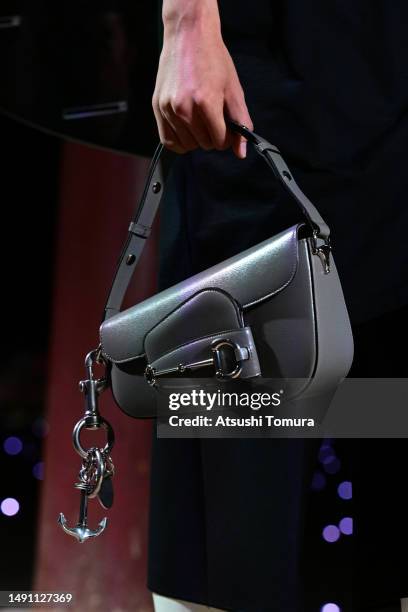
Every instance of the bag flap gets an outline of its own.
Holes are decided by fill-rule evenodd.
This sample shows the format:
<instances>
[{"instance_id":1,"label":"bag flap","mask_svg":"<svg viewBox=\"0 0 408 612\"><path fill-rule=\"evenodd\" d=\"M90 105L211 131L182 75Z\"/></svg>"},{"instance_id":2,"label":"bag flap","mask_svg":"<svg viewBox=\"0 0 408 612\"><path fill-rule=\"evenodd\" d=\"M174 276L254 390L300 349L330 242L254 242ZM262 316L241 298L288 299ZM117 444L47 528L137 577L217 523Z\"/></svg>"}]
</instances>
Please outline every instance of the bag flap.
<instances>
[{"instance_id":1,"label":"bag flap","mask_svg":"<svg viewBox=\"0 0 408 612\"><path fill-rule=\"evenodd\" d=\"M187 300L150 330L146 334L144 342L144 352L149 363L153 361L183 345L188 344L198 339L208 337L218 333L243 327L242 315L238 306L227 293L218 289L206 289L197 293ZM213 313L210 318L207 313Z\"/></svg>"},{"instance_id":2,"label":"bag flap","mask_svg":"<svg viewBox=\"0 0 408 612\"><path fill-rule=\"evenodd\" d=\"M268 298L279 292L290 283L296 273L298 258L298 229L304 225L299 224L181 282L104 321L100 328L100 337L103 356L115 363L126 362L144 355L144 339L147 333L165 317L193 295L206 288L219 288L227 292L245 309Z\"/></svg>"}]
</instances>

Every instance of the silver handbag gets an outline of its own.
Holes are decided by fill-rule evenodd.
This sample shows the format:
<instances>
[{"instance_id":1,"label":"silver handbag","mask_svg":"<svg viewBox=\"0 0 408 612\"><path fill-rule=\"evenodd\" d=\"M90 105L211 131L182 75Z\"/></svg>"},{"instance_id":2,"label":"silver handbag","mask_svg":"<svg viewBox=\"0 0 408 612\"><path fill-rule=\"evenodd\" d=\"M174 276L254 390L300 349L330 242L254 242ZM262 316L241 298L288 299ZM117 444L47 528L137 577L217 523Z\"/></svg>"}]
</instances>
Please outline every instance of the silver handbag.
<instances>
[{"instance_id":1,"label":"silver handbag","mask_svg":"<svg viewBox=\"0 0 408 612\"><path fill-rule=\"evenodd\" d=\"M157 416L158 388L168 378L203 376L212 378L220 385L234 380L247 381L274 379L297 380L296 397L308 397L331 394L347 374L353 360L353 342L348 313L330 245L330 230L314 206L299 188L276 147L243 126L229 121L229 127L247 138L291 195L303 213L304 221L121 312L121 304L151 227L163 193L168 164L171 154L160 145L153 158L141 202L133 219L106 305L100 331L100 345L98 356L107 366L107 383L117 404L127 415L137 418Z\"/></svg>"}]
</instances>

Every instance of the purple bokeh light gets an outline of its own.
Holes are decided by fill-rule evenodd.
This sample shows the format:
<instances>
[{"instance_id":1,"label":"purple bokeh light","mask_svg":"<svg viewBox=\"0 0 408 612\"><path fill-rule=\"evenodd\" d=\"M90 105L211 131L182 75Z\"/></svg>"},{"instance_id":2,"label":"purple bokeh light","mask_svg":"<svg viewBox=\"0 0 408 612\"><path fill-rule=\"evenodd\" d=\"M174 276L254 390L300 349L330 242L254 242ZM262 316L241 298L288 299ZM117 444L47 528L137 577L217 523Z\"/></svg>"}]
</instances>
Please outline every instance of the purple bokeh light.
<instances>
[{"instance_id":1,"label":"purple bokeh light","mask_svg":"<svg viewBox=\"0 0 408 612\"><path fill-rule=\"evenodd\" d=\"M3 447L6 453L10 455L16 455L21 452L21 451L23 447L22 441L18 437L14 436L7 437L3 444Z\"/></svg>"},{"instance_id":2,"label":"purple bokeh light","mask_svg":"<svg viewBox=\"0 0 408 612\"><path fill-rule=\"evenodd\" d=\"M339 523L339 528L342 534L347 535L352 535L353 531L353 519L350 517L344 517Z\"/></svg>"},{"instance_id":3,"label":"purple bokeh light","mask_svg":"<svg viewBox=\"0 0 408 612\"><path fill-rule=\"evenodd\" d=\"M329 463L335 457L335 453L334 449L330 446L325 446L320 448L318 456L319 461L323 464Z\"/></svg>"},{"instance_id":4,"label":"purple bokeh light","mask_svg":"<svg viewBox=\"0 0 408 612\"><path fill-rule=\"evenodd\" d=\"M340 483L337 490L338 494L341 499L346 500L352 499L352 483L349 481L345 481L341 483Z\"/></svg>"},{"instance_id":5,"label":"purple bokeh light","mask_svg":"<svg viewBox=\"0 0 408 612\"><path fill-rule=\"evenodd\" d=\"M341 610L339 606L337 604L333 603L325 603L321 608L321 612L341 612Z\"/></svg>"},{"instance_id":6,"label":"purple bokeh light","mask_svg":"<svg viewBox=\"0 0 408 612\"><path fill-rule=\"evenodd\" d=\"M326 483L326 477L322 472L318 471L316 471L313 476L312 480L311 485L312 490L316 491L320 491L321 490L325 487Z\"/></svg>"},{"instance_id":7,"label":"purple bokeh light","mask_svg":"<svg viewBox=\"0 0 408 612\"><path fill-rule=\"evenodd\" d=\"M322 536L325 541L329 543L331 543L335 542L339 539L340 535L340 531L338 527L335 525L327 525L323 530L322 532Z\"/></svg>"},{"instance_id":8,"label":"purple bokeh light","mask_svg":"<svg viewBox=\"0 0 408 612\"><path fill-rule=\"evenodd\" d=\"M32 472L35 478L37 478L39 480L43 480L44 476L44 462L37 462L33 467Z\"/></svg>"},{"instance_id":9,"label":"purple bokeh light","mask_svg":"<svg viewBox=\"0 0 408 612\"><path fill-rule=\"evenodd\" d=\"M340 471L341 467L341 463L339 459L335 456L332 456L329 461L329 457L328 460L323 465L323 467L326 473L330 474L334 474Z\"/></svg>"},{"instance_id":10,"label":"purple bokeh light","mask_svg":"<svg viewBox=\"0 0 408 612\"><path fill-rule=\"evenodd\" d=\"M18 513L20 506L17 500L13 498L5 498L1 503L0 508L2 513L7 516L12 516Z\"/></svg>"},{"instance_id":11,"label":"purple bokeh light","mask_svg":"<svg viewBox=\"0 0 408 612\"><path fill-rule=\"evenodd\" d=\"M322 449L323 448L331 447L333 439L331 438L324 438L322 441L320 448Z\"/></svg>"}]
</instances>

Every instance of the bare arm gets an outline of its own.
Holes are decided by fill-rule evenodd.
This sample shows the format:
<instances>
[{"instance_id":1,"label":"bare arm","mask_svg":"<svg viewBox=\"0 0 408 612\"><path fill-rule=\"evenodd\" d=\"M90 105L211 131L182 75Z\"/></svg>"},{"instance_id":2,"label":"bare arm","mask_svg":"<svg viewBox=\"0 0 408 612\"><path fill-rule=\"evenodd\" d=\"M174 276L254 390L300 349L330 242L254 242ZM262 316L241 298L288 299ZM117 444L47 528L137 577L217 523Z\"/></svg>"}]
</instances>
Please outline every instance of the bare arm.
<instances>
[{"instance_id":1,"label":"bare arm","mask_svg":"<svg viewBox=\"0 0 408 612\"><path fill-rule=\"evenodd\" d=\"M243 91L234 64L222 38L217 0L163 0L163 10L164 38L152 103L161 141L166 147L179 153L184 153L197 148L222 150L232 146L234 153L242 159L246 154L246 141L241 137L227 132L223 113L253 130L253 125L248 112Z\"/></svg>"}]
</instances>

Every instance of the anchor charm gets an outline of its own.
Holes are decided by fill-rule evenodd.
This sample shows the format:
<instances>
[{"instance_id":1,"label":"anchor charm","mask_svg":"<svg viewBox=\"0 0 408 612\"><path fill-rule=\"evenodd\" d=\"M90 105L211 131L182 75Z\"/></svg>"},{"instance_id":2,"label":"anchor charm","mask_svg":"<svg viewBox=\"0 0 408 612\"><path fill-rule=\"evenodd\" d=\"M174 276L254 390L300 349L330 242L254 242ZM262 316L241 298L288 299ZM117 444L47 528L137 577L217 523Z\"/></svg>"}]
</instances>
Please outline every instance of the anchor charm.
<instances>
[{"instance_id":1,"label":"anchor charm","mask_svg":"<svg viewBox=\"0 0 408 612\"><path fill-rule=\"evenodd\" d=\"M97 528L93 530L88 527L88 500L97 497L104 508L112 507L113 499L112 478L114 474L114 468L110 453L114 443L114 432L109 422L100 415L98 408L98 398L100 394L107 386L106 378L95 379L93 373L93 366L95 362L104 363L99 348L86 356L85 363L88 378L80 383L80 391L85 394L86 404L85 414L74 426L72 437L74 449L82 458L82 468L79 473L79 481L74 485L81 493L78 524L74 527L70 528L63 513L59 514L58 521L65 533L75 538L81 543L102 533L107 526L107 517L103 518L99 523ZM82 446L80 440L80 433L83 428L94 430L102 427L107 430L107 442L104 448L99 449L95 447L85 450Z\"/></svg>"},{"instance_id":2,"label":"anchor charm","mask_svg":"<svg viewBox=\"0 0 408 612\"><path fill-rule=\"evenodd\" d=\"M74 485L81 490L81 500L80 505L79 520L76 526L72 528L67 527L67 522L63 513L60 513L58 520L65 533L74 537L81 543L90 538L100 535L107 525L107 518L105 517L101 520L96 530L90 529L87 525L87 515L88 497L86 491L86 485L81 486L81 485Z\"/></svg>"}]
</instances>

